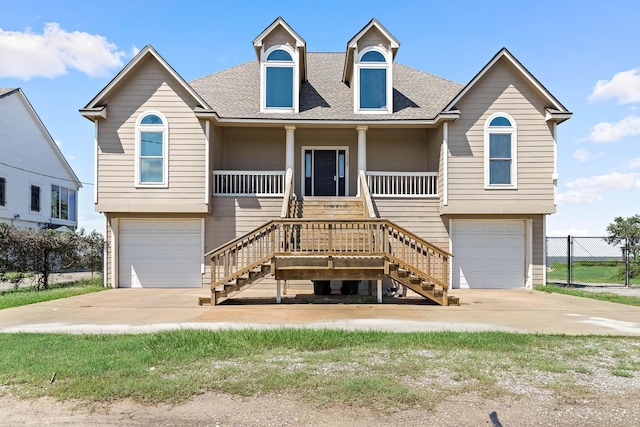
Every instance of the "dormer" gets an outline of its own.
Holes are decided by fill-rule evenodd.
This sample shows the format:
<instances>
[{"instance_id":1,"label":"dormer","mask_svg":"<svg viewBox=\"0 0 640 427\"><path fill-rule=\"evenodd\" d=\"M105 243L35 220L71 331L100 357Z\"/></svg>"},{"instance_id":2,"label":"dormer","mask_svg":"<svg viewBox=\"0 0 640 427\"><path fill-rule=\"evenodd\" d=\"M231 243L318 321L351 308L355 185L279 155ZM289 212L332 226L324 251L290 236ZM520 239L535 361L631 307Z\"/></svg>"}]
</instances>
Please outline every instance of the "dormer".
<instances>
[{"instance_id":1,"label":"dormer","mask_svg":"<svg viewBox=\"0 0 640 427\"><path fill-rule=\"evenodd\" d=\"M300 86L306 79L306 42L279 16L275 21L260 34L253 42L260 66L260 111L268 113L299 113L299 102Z\"/></svg>"},{"instance_id":2,"label":"dormer","mask_svg":"<svg viewBox=\"0 0 640 427\"><path fill-rule=\"evenodd\" d=\"M364 114L391 114L393 110L393 62L399 46L398 40L394 37L374 18L348 42L343 75L343 82L352 88L355 113Z\"/></svg>"}]
</instances>

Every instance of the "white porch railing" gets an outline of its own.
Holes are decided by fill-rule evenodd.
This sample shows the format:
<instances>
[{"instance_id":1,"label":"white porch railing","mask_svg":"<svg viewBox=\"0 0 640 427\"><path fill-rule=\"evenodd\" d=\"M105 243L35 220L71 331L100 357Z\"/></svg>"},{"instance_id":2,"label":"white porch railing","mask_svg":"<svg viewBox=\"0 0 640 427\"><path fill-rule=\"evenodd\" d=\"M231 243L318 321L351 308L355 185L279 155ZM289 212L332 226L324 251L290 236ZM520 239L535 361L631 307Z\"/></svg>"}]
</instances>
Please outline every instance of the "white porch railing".
<instances>
[{"instance_id":1,"label":"white porch railing","mask_svg":"<svg viewBox=\"0 0 640 427\"><path fill-rule=\"evenodd\" d=\"M367 180L371 196L376 197L438 197L438 172L389 172L367 171Z\"/></svg>"},{"instance_id":2,"label":"white porch railing","mask_svg":"<svg viewBox=\"0 0 640 427\"><path fill-rule=\"evenodd\" d=\"M246 171L218 170L213 172L214 183L213 184L213 192L214 196L283 196L285 189L285 171Z\"/></svg>"}]
</instances>

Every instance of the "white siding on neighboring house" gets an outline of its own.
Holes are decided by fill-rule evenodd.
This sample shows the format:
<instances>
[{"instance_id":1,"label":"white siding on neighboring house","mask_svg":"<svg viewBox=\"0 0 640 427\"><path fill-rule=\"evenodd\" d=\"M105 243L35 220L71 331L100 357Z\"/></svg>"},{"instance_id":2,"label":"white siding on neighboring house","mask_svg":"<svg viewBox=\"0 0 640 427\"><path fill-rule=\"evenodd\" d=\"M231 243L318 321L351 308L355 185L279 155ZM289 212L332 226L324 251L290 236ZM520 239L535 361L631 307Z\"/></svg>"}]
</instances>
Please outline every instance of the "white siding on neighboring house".
<instances>
[{"instance_id":1,"label":"white siding on neighboring house","mask_svg":"<svg viewBox=\"0 0 640 427\"><path fill-rule=\"evenodd\" d=\"M6 204L0 207L0 221L20 226L28 226L37 228L50 224L66 225L73 228L77 227L77 214L79 182L66 163L59 150L22 93L17 92L0 97L0 177L5 178ZM75 209L66 219L52 218L51 199L52 184L75 192ZM39 212L31 210L31 185L40 187Z\"/></svg>"}]
</instances>

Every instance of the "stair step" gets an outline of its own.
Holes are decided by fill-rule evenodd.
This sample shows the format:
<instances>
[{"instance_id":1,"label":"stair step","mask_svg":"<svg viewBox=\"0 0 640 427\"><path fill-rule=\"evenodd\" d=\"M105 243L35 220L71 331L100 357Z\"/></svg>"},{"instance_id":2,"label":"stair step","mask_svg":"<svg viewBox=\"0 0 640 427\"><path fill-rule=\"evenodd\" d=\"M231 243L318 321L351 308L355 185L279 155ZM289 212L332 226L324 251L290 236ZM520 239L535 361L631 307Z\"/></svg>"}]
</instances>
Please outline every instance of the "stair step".
<instances>
[{"instance_id":1,"label":"stair step","mask_svg":"<svg viewBox=\"0 0 640 427\"><path fill-rule=\"evenodd\" d=\"M435 287L435 285L430 283L424 283L424 281L421 285L421 288L425 291L433 291Z\"/></svg>"}]
</instances>

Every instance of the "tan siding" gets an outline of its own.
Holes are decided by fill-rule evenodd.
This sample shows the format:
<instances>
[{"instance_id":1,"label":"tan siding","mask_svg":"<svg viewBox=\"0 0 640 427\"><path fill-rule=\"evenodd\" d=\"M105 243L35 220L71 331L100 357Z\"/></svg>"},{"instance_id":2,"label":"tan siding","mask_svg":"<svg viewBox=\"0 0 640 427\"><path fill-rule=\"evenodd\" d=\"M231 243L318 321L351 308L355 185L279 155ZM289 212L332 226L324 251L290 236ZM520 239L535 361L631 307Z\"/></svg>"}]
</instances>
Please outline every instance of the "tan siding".
<instances>
[{"instance_id":1,"label":"tan siding","mask_svg":"<svg viewBox=\"0 0 640 427\"><path fill-rule=\"evenodd\" d=\"M532 284L535 285L543 284L544 272L546 266L544 263L544 255L545 247L544 243L546 238L544 234L544 222L546 219L544 215L532 216L532 250L533 254L532 259L533 268L532 277Z\"/></svg>"},{"instance_id":2,"label":"tan siding","mask_svg":"<svg viewBox=\"0 0 640 427\"><path fill-rule=\"evenodd\" d=\"M286 31L282 27L278 26L263 40L264 47L265 51L274 46L285 45L293 49L295 45L295 39Z\"/></svg>"},{"instance_id":3,"label":"tan siding","mask_svg":"<svg viewBox=\"0 0 640 427\"><path fill-rule=\"evenodd\" d=\"M375 198L374 203L380 217L385 218L405 228L418 236L439 247L444 250L449 251L449 237L445 223L439 214L439 201L432 199L386 198Z\"/></svg>"},{"instance_id":4,"label":"tan siding","mask_svg":"<svg viewBox=\"0 0 640 427\"><path fill-rule=\"evenodd\" d=\"M388 129L370 129L367 133L367 169L371 171L421 172L427 171L427 135L425 130L419 129L400 129L396 130Z\"/></svg>"},{"instance_id":5,"label":"tan siding","mask_svg":"<svg viewBox=\"0 0 640 427\"><path fill-rule=\"evenodd\" d=\"M130 211L141 211L152 206L160 206L164 200L179 199L200 211L204 208L206 175L205 148L205 136L202 125L192 112L197 103L154 59L150 58L143 62L139 66L106 101L107 107L107 120L101 122L98 128L99 149L98 192L98 204L95 209L102 211L111 210L119 211L118 205L121 201ZM168 166L168 188L135 188L135 123L140 114L149 110L157 110L166 117L169 127ZM136 206L141 201L140 208Z\"/></svg>"},{"instance_id":6,"label":"tan siding","mask_svg":"<svg viewBox=\"0 0 640 427\"><path fill-rule=\"evenodd\" d=\"M284 170L285 164L285 128L223 128L224 154L223 169L229 170L262 171Z\"/></svg>"},{"instance_id":7,"label":"tan siding","mask_svg":"<svg viewBox=\"0 0 640 427\"><path fill-rule=\"evenodd\" d=\"M553 139L551 126L545 122L545 102L531 85L505 60L501 60L470 90L457 106L462 112L460 119L449 125L449 144L451 155L449 159L449 205L443 208L445 213L551 213L555 211L552 180L553 166ZM512 115L517 124L517 190L484 190L484 126L487 118L498 111Z\"/></svg>"},{"instance_id":8,"label":"tan siding","mask_svg":"<svg viewBox=\"0 0 640 427\"><path fill-rule=\"evenodd\" d=\"M442 128L440 127L436 129L429 129L427 132L427 156L426 154L427 167L426 172L436 172L440 170L440 153L442 142Z\"/></svg>"},{"instance_id":9,"label":"tan siding","mask_svg":"<svg viewBox=\"0 0 640 427\"><path fill-rule=\"evenodd\" d=\"M106 229L105 243L106 251L106 261L105 265L106 269L103 273L105 276L105 283L110 287L114 287L114 282L111 274L112 272L111 266L112 264L113 250L112 231L109 215L105 215Z\"/></svg>"},{"instance_id":10,"label":"tan siding","mask_svg":"<svg viewBox=\"0 0 640 427\"><path fill-rule=\"evenodd\" d=\"M385 51L388 51L389 42L381 32L376 28L372 27L366 34L362 36L358 42L358 50L361 51L368 47L377 47Z\"/></svg>"},{"instance_id":11,"label":"tan siding","mask_svg":"<svg viewBox=\"0 0 640 427\"><path fill-rule=\"evenodd\" d=\"M234 239L252 230L273 218L279 218L282 205L282 198L276 197L271 198L241 197L213 197L213 214L206 216L205 227L205 252L210 251L230 240Z\"/></svg>"},{"instance_id":12,"label":"tan siding","mask_svg":"<svg viewBox=\"0 0 640 427\"><path fill-rule=\"evenodd\" d=\"M224 153L223 146L223 129L219 127L212 127L211 132L211 139L212 137L210 154L211 158L211 165L214 170L220 170L224 169L223 154Z\"/></svg>"}]
</instances>

